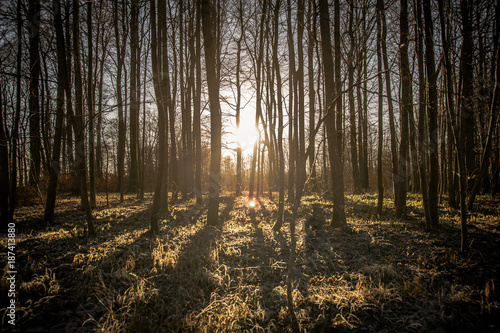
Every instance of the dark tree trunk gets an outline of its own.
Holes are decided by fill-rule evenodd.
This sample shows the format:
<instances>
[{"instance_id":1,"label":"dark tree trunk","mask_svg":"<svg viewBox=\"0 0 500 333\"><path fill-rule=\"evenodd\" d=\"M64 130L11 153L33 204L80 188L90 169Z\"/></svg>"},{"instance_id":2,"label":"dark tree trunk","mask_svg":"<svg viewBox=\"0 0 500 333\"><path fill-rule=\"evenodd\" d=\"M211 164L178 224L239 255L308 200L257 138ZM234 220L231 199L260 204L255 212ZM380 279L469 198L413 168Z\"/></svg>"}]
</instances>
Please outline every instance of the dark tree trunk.
<instances>
[{"instance_id":1,"label":"dark tree trunk","mask_svg":"<svg viewBox=\"0 0 500 333\"><path fill-rule=\"evenodd\" d=\"M87 68L88 72L87 81L87 104L88 108L89 140L89 145L88 149L89 153L89 176L90 198L90 204L91 208L96 208L95 178L95 112L94 89L93 66L93 47L92 24L92 1L87 2L87 3L87 27L88 29L87 34L88 38L87 41L88 51Z\"/></svg>"},{"instance_id":2,"label":"dark tree trunk","mask_svg":"<svg viewBox=\"0 0 500 333\"><path fill-rule=\"evenodd\" d=\"M291 1L287 0L287 37L289 57L289 91L288 89L289 97L288 118L289 122L288 139L289 154L288 161L289 168L288 169L288 201L293 202L294 198L294 181L296 152L295 149L294 137L295 133L293 123L294 125L294 96L296 99L294 92L294 88L295 56L295 52L293 39L292 26L291 5Z\"/></svg>"},{"instance_id":3,"label":"dark tree trunk","mask_svg":"<svg viewBox=\"0 0 500 333\"><path fill-rule=\"evenodd\" d=\"M278 120L278 142L279 166L279 187L277 220L273 228L275 230L279 230L282 226L284 215L285 169L285 164L283 144L283 130L284 126L283 122L282 91L282 83L281 74L278 57L278 47L279 25L279 13L281 2L281 0L276 0L273 17L274 21L273 29L274 29L273 58L273 67L276 73L277 89L277 98Z\"/></svg>"},{"instance_id":4,"label":"dark tree trunk","mask_svg":"<svg viewBox=\"0 0 500 333\"><path fill-rule=\"evenodd\" d=\"M64 74L66 70L65 64L66 56L62 19L60 1L58 0L54 0L53 4L56 33L57 63L58 67L57 72L57 87L56 122L51 164L49 170L49 184L47 192L47 197L44 216L45 223L53 223L58 181L60 170L60 159L61 145L63 130L64 106L64 92L66 84Z\"/></svg>"},{"instance_id":5,"label":"dark tree trunk","mask_svg":"<svg viewBox=\"0 0 500 333\"><path fill-rule=\"evenodd\" d=\"M77 0L73 0L73 51L75 55L74 65L75 67L75 104L76 108L74 118L71 114L67 114L73 119L73 128L75 133L76 145L76 153L75 166L76 172L80 180L81 188L81 204L83 209L86 213L86 218L88 226L88 231L90 235L95 235L96 231L94 225L91 209L88 198L86 167L85 144L83 112L83 95L81 71L80 52L79 43L80 39L79 26L79 4ZM66 89L66 95L69 95L69 86Z\"/></svg>"},{"instance_id":6,"label":"dark tree trunk","mask_svg":"<svg viewBox=\"0 0 500 333\"><path fill-rule=\"evenodd\" d=\"M30 58L29 107L30 150L30 156L31 160L30 165L29 183L34 186L38 186L40 177L41 163L41 156L40 119L39 96L39 86L40 66L39 51L40 7L40 0L30 0L28 12L29 28L29 54Z\"/></svg>"},{"instance_id":7,"label":"dark tree trunk","mask_svg":"<svg viewBox=\"0 0 500 333\"><path fill-rule=\"evenodd\" d=\"M297 188L303 188L306 180L306 162L307 156L305 156L305 104L304 97L305 92L304 83L304 64L303 45L304 23L304 10L305 12L304 0L298 0L297 15L297 47L298 67L296 73L297 77L298 95L297 93L298 107L298 137L297 135L298 143L297 174Z\"/></svg>"},{"instance_id":8,"label":"dark tree trunk","mask_svg":"<svg viewBox=\"0 0 500 333\"><path fill-rule=\"evenodd\" d=\"M196 93L194 97L193 106L193 136L195 152L195 171L194 187L198 205L201 204L203 199L202 194L202 187L201 183L202 173L201 139L201 98L202 88L201 65L201 5L200 1L196 1L196 26L195 30L196 46L196 55L195 59L196 65L196 85L195 89Z\"/></svg>"},{"instance_id":9,"label":"dark tree trunk","mask_svg":"<svg viewBox=\"0 0 500 333\"><path fill-rule=\"evenodd\" d=\"M400 218L405 214L406 208L407 182L407 161L409 142L409 119L408 115L412 113L413 104L412 80L409 63L408 54L409 33L408 30L408 5L407 0L402 0L400 3L400 57L401 79L401 94L402 98L400 106L400 132L401 130L399 157L399 173L394 180L399 184L395 187L399 192L395 195L398 197L396 209L396 217Z\"/></svg>"},{"instance_id":10,"label":"dark tree trunk","mask_svg":"<svg viewBox=\"0 0 500 333\"><path fill-rule=\"evenodd\" d=\"M360 181L358 165L357 140L357 134L354 91L354 72L356 63L348 62L348 82L349 88L348 97L349 103L350 137L350 141L351 163L353 180L354 192L358 193L360 189ZM350 5L348 29L350 46L349 53L349 59L354 59L354 52L357 46L353 27L354 13L354 5L352 2Z\"/></svg>"},{"instance_id":11,"label":"dark tree trunk","mask_svg":"<svg viewBox=\"0 0 500 333\"><path fill-rule=\"evenodd\" d=\"M18 154L18 136L21 108L21 84L22 54L22 29L23 23L21 13L21 1L19 1L16 8L17 34L18 32L17 44L16 67L16 98L15 115L13 129L11 135L12 144L11 149L11 164L9 202L9 212L7 220L7 224L14 222L13 217L17 202L17 170L18 160L17 162Z\"/></svg>"},{"instance_id":12,"label":"dark tree trunk","mask_svg":"<svg viewBox=\"0 0 500 333\"><path fill-rule=\"evenodd\" d=\"M158 109L158 156L157 175L151 215L151 230L154 234L158 234L159 230L159 210L161 206L162 192L164 185L166 155L167 151L167 125L167 114L166 110L168 106L168 102L166 98L166 93L163 88L165 82L162 77L162 59L168 55L162 52L165 48L166 38L161 38L165 35L166 31L162 30L165 24L164 19L166 14L164 5L159 5L158 11L159 11L158 19L159 23L157 28L156 19L156 0L150 0L150 20L151 42L151 47L153 74L153 79ZM156 44L159 39L160 45Z\"/></svg>"},{"instance_id":13,"label":"dark tree trunk","mask_svg":"<svg viewBox=\"0 0 500 333\"><path fill-rule=\"evenodd\" d=\"M3 105L3 96L2 87L0 87L0 182L3 186L0 186L0 230L4 230L8 228L9 210L9 191L10 187L9 162L8 139L7 134L5 130L5 125ZM1 68L1 62L0 65Z\"/></svg>"},{"instance_id":14,"label":"dark tree trunk","mask_svg":"<svg viewBox=\"0 0 500 333\"><path fill-rule=\"evenodd\" d=\"M376 16L377 32L377 49L378 93L378 144L377 167L378 200L377 205L377 210L380 218L382 216L383 210L383 197L384 193L383 180L383 89L382 66L382 25L381 12L378 7ZM380 0L378 0L377 7L380 5Z\"/></svg>"},{"instance_id":15,"label":"dark tree trunk","mask_svg":"<svg viewBox=\"0 0 500 333\"><path fill-rule=\"evenodd\" d=\"M320 18L320 28L321 32L323 64L324 70L326 103L325 108L325 123L327 131L327 135L331 168L333 201L332 218L332 225L338 227L346 227L346 219L344 209L343 174L342 173L341 146L338 141L340 136L341 128L336 128L335 119L335 114L337 111L337 118L340 117L340 110L335 110L335 102L342 97L338 94L335 88L334 73L333 69L334 65L331 49L330 28L328 4L327 0L320 0L319 4ZM336 59L338 65L341 59ZM335 27L338 31L339 26Z\"/></svg>"},{"instance_id":16,"label":"dark tree trunk","mask_svg":"<svg viewBox=\"0 0 500 333\"><path fill-rule=\"evenodd\" d=\"M130 163L129 186L129 192L136 193L138 189L139 169L138 171L139 159L138 143L139 133L139 111L138 88L137 80L138 78L139 57L138 46L138 19L139 15L138 0L131 1L130 24L130 96L130 120L129 125L130 129Z\"/></svg>"},{"instance_id":17,"label":"dark tree trunk","mask_svg":"<svg viewBox=\"0 0 500 333\"><path fill-rule=\"evenodd\" d=\"M448 184L449 204L451 208L456 206L455 197L456 199L453 169L454 155L453 150L454 150L451 118L456 118L453 77L452 73L453 67L450 61L450 45L449 36L447 36L446 32L448 28L445 19L445 10L443 0L438 0L441 31L441 38L443 42L443 56L445 71L447 111L448 137L447 157L448 161Z\"/></svg>"},{"instance_id":18,"label":"dark tree trunk","mask_svg":"<svg viewBox=\"0 0 500 333\"><path fill-rule=\"evenodd\" d=\"M437 88L436 84L437 78L435 67L433 28L430 0L424 0L423 7L425 26L425 54L427 75L428 99L428 107L427 112L428 116L429 148L430 153L429 158L430 163L429 186L429 210L432 227L436 227L439 223L438 206L439 163L438 158L438 131L437 116L438 112L437 107Z\"/></svg>"},{"instance_id":19,"label":"dark tree trunk","mask_svg":"<svg viewBox=\"0 0 500 333\"><path fill-rule=\"evenodd\" d=\"M381 43L383 63L384 64L385 78L387 101L389 119L390 139L392 163L393 184L394 200L396 211L399 204L398 187L401 182L398 180L399 171L396 135L393 106L391 82L389 63L388 59L386 42L387 36L387 30L384 0L377 0L377 12L380 13L380 17L382 26L382 30Z\"/></svg>"},{"instance_id":20,"label":"dark tree trunk","mask_svg":"<svg viewBox=\"0 0 500 333\"><path fill-rule=\"evenodd\" d=\"M211 0L202 0L202 25L204 41L206 67L209 96L211 120L211 154L209 184L209 199L207 219L207 225L218 225L218 216L220 185L221 143L221 113L219 99L219 78L216 74L216 52L215 31L212 19L212 7Z\"/></svg>"},{"instance_id":21,"label":"dark tree trunk","mask_svg":"<svg viewBox=\"0 0 500 333\"><path fill-rule=\"evenodd\" d=\"M474 73L473 60L474 54L473 29L472 24L472 1L468 1L461 0L461 8L463 43L461 53L461 70L462 80L461 107L460 132L464 135L465 145L465 152L467 172L468 177L471 177L476 171L475 153L474 150L475 133L474 132L476 127L475 122L476 117L474 113L474 79L473 81Z\"/></svg>"},{"instance_id":22,"label":"dark tree trunk","mask_svg":"<svg viewBox=\"0 0 500 333\"><path fill-rule=\"evenodd\" d=\"M262 68L264 49L264 25L266 13L266 6L267 2L263 2L262 9L261 19L259 31L259 40L258 53L256 61L256 107L255 128L258 132L259 119L260 120L262 113L262 84L261 80L262 74ZM257 167L257 162L259 155L258 147L260 143L260 134L259 139L254 143L251 168L250 173L249 194L249 198L253 198L254 196L255 177L258 172ZM259 189L257 189L257 198L259 195Z\"/></svg>"},{"instance_id":23,"label":"dark tree trunk","mask_svg":"<svg viewBox=\"0 0 500 333\"><path fill-rule=\"evenodd\" d=\"M114 9L114 27L117 55L117 68L116 85L117 97L118 119L118 141L117 154L118 190L120 193L120 202L124 203L124 189L125 157L126 124L125 123L122 92L122 74L124 63L124 57L126 44L125 41L121 45L120 41L118 4L117 1L113 1Z\"/></svg>"},{"instance_id":24,"label":"dark tree trunk","mask_svg":"<svg viewBox=\"0 0 500 333\"><path fill-rule=\"evenodd\" d=\"M313 184L313 191L317 191L316 169L315 156L315 142L316 138L313 130L315 127L315 88L314 75L315 77L314 64L314 48L316 41L317 32L316 15L316 1L308 0L308 50L307 54L308 58L308 78L309 100L309 144L312 148L308 157L309 159L310 177Z\"/></svg>"},{"instance_id":25,"label":"dark tree trunk","mask_svg":"<svg viewBox=\"0 0 500 333\"><path fill-rule=\"evenodd\" d=\"M425 67L423 57L424 53L423 42L423 30L424 28L422 20L422 7L420 1L416 1L414 7L416 11L416 33L417 39L415 51L417 56L419 83L419 112L418 135L419 166L420 178L420 185L422 196L426 225L426 229L428 230L432 229L432 225L430 216L427 181L427 156L425 148L425 112L426 108L425 75Z\"/></svg>"}]
</instances>

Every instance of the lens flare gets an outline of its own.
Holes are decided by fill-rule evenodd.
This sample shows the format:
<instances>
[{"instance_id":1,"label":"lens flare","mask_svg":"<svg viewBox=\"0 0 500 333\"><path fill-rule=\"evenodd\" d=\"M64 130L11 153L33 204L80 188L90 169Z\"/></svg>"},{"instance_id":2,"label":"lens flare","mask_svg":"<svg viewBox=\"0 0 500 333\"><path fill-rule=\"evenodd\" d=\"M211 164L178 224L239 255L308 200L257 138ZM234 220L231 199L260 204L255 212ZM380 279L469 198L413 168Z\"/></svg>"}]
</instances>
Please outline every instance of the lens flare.
<instances>
[{"instance_id":1,"label":"lens flare","mask_svg":"<svg viewBox=\"0 0 500 333\"><path fill-rule=\"evenodd\" d=\"M248 204L249 208L255 208L256 204L254 200L250 200Z\"/></svg>"}]
</instances>

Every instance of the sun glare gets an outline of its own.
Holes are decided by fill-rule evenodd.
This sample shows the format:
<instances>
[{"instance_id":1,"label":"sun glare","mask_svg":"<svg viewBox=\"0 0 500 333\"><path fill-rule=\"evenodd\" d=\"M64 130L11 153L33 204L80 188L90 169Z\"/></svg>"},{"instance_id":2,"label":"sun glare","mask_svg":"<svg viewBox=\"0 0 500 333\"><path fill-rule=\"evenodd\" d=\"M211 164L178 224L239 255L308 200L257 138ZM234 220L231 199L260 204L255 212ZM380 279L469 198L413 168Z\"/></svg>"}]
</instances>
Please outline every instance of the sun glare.
<instances>
[{"instance_id":1,"label":"sun glare","mask_svg":"<svg viewBox=\"0 0 500 333\"><path fill-rule=\"evenodd\" d=\"M239 128L236 132L237 139L239 143L241 146L243 152L247 153L251 153L251 151L258 137L258 135L253 123L251 124L246 123L241 123Z\"/></svg>"}]
</instances>

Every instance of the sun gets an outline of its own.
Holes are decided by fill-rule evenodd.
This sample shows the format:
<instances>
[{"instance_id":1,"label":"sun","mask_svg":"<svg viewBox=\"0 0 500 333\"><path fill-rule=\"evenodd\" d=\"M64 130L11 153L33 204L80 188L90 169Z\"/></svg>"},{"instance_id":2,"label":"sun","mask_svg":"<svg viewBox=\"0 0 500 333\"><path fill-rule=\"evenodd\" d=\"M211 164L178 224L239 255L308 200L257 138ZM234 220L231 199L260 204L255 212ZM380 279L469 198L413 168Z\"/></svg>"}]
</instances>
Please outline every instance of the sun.
<instances>
[{"instance_id":1,"label":"sun","mask_svg":"<svg viewBox=\"0 0 500 333\"><path fill-rule=\"evenodd\" d=\"M237 142L241 147L243 153L251 153L254 145L258 138L258 134L254 126L253 122L249 124L248 122L240 122L240 128L236 130L236 134Z\"/></svg>"}]
</instances>

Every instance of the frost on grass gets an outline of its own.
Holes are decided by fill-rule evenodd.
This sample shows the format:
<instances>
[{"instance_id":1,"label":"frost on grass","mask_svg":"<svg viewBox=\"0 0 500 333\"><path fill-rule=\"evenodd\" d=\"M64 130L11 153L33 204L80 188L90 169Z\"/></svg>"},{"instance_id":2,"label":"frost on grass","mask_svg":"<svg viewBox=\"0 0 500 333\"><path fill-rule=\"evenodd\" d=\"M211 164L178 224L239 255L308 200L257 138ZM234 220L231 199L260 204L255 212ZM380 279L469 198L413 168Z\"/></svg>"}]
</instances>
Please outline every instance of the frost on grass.
<instances>
[{"instance_id":1,"label":"frost on grass","mask_svg":"<svg viewBox=\"0 0 500 333\"><path fill-rule=\"evenodd\" d=\"M272 231L277 209L276 201L261 197L253 215L247 206L245 197L223 196L220 209L221 226L206 227L206 207L191 200L171 207L169 212L162 215L160 234L154 237L148 232L151 195L142 202L129 195L122 206L117 196L111 196L109 208L101 196L94 214L99 232L96 238L86 237L84 217L75 198L60 198L55 225L47 227L39 223L43 211L19 209L18 261L24 264L19 274L18 321L22 331L36 330L101 332L240 331L267 332L291 330L286 303L286 283L290 237L288 231L291 214L288 205L284 228L278 234ZM322 331L326 330L384 332L498 331L500 300L498 276L500 259L498 210L489 207L476 213L471 224L472 249L467 253L459 252L459 232L455 212L441 206L441 215L444 226L432 234L423 232L423 216L418 197L411 195L408 200L408 217L404 220L392 220L390 211L380 220L374 214L376 195L347 195L346 210L350 227L346 232L330 228L331 202L324 196L308 196L303 199L297 223L297 250L293 296L296 316L302 331ZM2 250L7 246L2 239Z\"/></svg>"}]
</instances>

